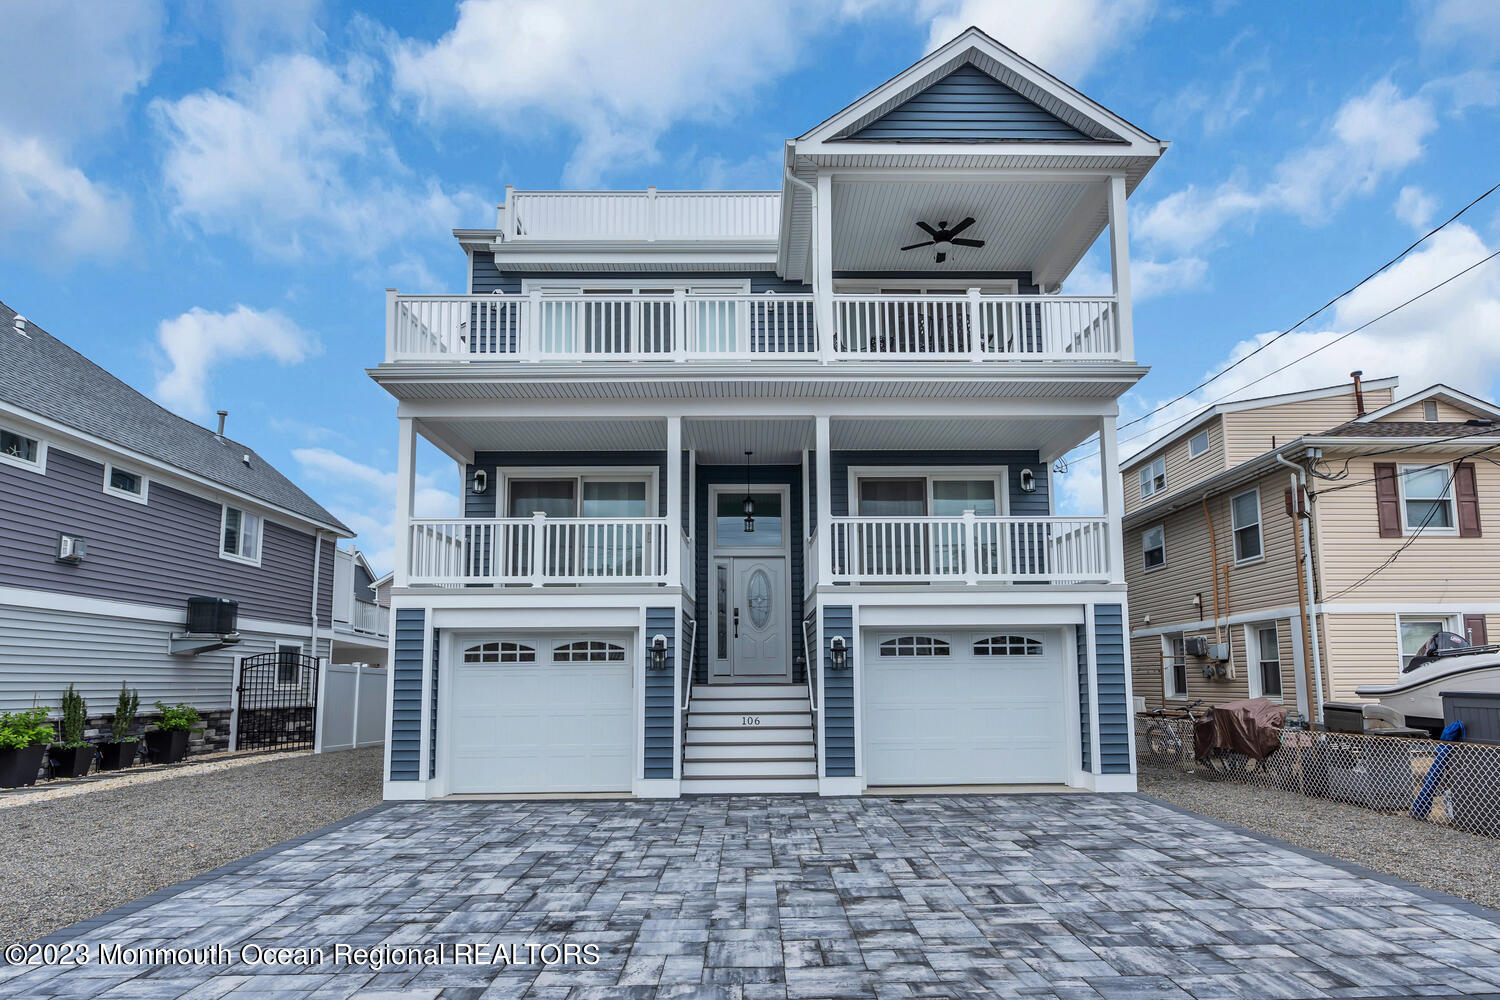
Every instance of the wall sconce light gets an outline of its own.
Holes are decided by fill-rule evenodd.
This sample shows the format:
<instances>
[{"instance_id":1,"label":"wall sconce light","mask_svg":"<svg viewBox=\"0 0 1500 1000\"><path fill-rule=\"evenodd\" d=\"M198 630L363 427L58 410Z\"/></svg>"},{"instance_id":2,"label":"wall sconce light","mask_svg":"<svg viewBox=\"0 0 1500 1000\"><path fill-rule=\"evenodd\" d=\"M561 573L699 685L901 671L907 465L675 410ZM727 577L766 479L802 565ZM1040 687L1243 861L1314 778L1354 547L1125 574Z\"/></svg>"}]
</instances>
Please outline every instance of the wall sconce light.
<instances>
[{"instance_id":1,"label":"wall sconce light","mask_svg":"<svg viewBox=\"0 0 1500 1000\"><path fill-rule=\"evenodd\" d=\"M1027 493L1033 493L1036 488L1036 481L1034 472L1030 469L1021 469L1019 476L1019 487L1022 492Z\"/></svg>"},{"instance_id":2,"label":"wall sconce light","mask_svg":"<svg viewBox=\"0 0 1500 1000\"><path fill-rule=\"evenodd\" d=\"M471 493L478 495L483 494L487 491L488 485L488 477L487 472L483 469L477 469L473 474L471 485Z\"/></svg>"},{"instance_id":3,"label":"wall sconce light","mask_svg":"<svg viewBox=\"0 0 1500 1000\"><path fill-rule=\"evenodd\" d=\"M667 670L667 655L668 641L666 635L658 633L652 638L650 646L650 654L651 658L650 665L652 670Z\"/></svg>"},{"instance_id":4,"label":"wall sconce light","mask_svg":"<svg viewBox=\"0 0 1500 1000\"><path fill-rule=\"evenodd\" d=\"M847 669L847 640L841 635L831 637L829 644L831 669L838 670Z\"/></svg>"}]
</instances>

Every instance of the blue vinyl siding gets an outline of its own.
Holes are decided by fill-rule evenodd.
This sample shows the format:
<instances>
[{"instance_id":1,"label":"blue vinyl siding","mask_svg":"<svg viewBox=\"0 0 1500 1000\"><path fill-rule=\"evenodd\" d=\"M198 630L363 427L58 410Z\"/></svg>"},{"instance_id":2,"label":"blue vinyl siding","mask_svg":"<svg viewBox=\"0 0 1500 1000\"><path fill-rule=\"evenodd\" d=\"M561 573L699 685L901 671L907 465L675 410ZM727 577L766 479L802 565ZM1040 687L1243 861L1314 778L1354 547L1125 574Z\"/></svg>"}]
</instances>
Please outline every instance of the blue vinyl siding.
<instances>
[{"instance_id":1,"label":"blue vinyl siding","mask_svg":"<svg viewBox=\"0 0 1500 1000\"><path fill-rule=\"evenodd\" d=\"M861 652L853 632L851 606L828 606L823 609L822 661L824 698L822 739L826 774L830 777L854 776L855 772L854 698L854 672L862 668L858 661ZM836 635L843 635L848 643L846 669L838 671L831 669L830 641Z\"/></svg>"},{"instance_id":2,"label":"blue vinyl siding","mask_svg":"<svg viewBox=\"0 0 1500 1000\"><path fill-rule=\"evenodd\" d=\"M1079 695L1079 718L1081 749L1081 766L1084 771L1092 771L1090 715L1090 693L1088 663L1088 636L1086 626L1078 625L1076 629L1078 685Z\"/></svg>"},{"instance_id":3,"label":"blue vinyl siding","mask_svg":"<svg viewBox=\"0 0 1500 1000\"><path fill-rule=\"evenodd\" d=\"M1127 703L1122 605L1117 604L1095 605L1095 643L1097 668L1099 733L1101 774L1131 773L1132 767L1129 746L1130 711Z\"/></svg>"},{"instance_id":4,"label":"blue vinyl siding","mask_svg":"<svg viewBox=\"0 0 1500 1000\"><path fill-rule=\"evenodd\" d=\"M644 779L670 779L674 777L675 722L674 715L674 679L678 677L677 652L676 609L671 607L653 607L646 610L646 630L644 639L645 671L645 702L643 726L644 752ZM668 670L650 670L650 643L657 634L666 635Z\"/></svg>"},{"instance_id":5,"label":"blue vinyl siding","mask_svg":"<svg viewBox=\"0 0 1500 1000\"><path fill-rule=\"evenodd\" d=\"M1051 485L1047 467L1039 461L1039 455L1033 451L835 451L831 453L831 515L837 517L851 515L848 476L850 466L934 467L1007 466L1009 479L1008 488L1010 514L1016 516L1046 516L1048 512L1048 492ZM1020 475L1023 468L1030 468L1035 478L1036 490L1027 494L1020 489Z\"/></svg>"},{"instance_id":6,"label":"blue vinyl siding","mask_svg":"<svg viewBox=\"0 0 1500 1000\"><path fill-rule=\"evenodd\" d=\"M709 609L714 593L709 573L709 555L713 521L708 514L709 487L718 484L747 482L758 484L789 485L790 564L791 608L789 622L798 623L803 619L804 567L804 542L806 533L803 524L801 470L798 466L751 466L748 470L743 466L701 466L697 467L696 504L695 572L699 596L694 661L694 683L707 683L709 670ZM794 627L792 638L792 679L795 684L807 679L805 669L797 665L797 659L806 655L805 640L799 627Z\"/></svg>"},{"instance_id":7,"label":"blue vinyl siding","mask_svg":"<svg viewBox=\"0 0 1500 1000\"><path fill-rule=\"evenodd\" d=\"M391 713L390 780L420 780L420 739L421 729L423 640L425 631L425 612L421 609L402 608L395 611L395 651L393 663L393 690Z\"/></svg>"},{"instance_id":8,"label":"blue vinyl siding","mask_svg":"<svg viewBox=\"0 0 1500 1000\"><path fill-rule=\"evenodd\" d=\"M868 141L1082 141L1090 138L1011 88L969 64L959 68L847 138Z\"/></svg>"}]
</instances>

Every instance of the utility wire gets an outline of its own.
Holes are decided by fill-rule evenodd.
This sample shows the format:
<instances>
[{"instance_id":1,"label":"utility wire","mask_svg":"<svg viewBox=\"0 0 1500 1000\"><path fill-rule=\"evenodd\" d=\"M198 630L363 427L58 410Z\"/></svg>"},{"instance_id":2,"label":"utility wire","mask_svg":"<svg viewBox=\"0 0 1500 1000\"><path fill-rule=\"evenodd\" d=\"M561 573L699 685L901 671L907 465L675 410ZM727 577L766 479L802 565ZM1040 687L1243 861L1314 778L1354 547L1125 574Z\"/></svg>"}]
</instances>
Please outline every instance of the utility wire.
<instances>
[{"instance_id":1,"label":"utility wire","mask_svg":"<svg viewBox=\"0 0 1500 1000\"><path fill-rule=\"evenodd\" d=\"M1333 474L1320 473L1315 467L1309 470L1313 477L1328 482L1344 482L1348 477L1350 464L1357 458L1369 458L1382 456L1478 436L1497 433L1497 428L1493 426L1482 426L1464 434L1458 434L1436 439L1423 439L1396 447L1349 456L1343 460L1343 468L1339 473ZM1332 492L1337 488L1329 487L1318 492Z\"/></svg>"}]
</instances>

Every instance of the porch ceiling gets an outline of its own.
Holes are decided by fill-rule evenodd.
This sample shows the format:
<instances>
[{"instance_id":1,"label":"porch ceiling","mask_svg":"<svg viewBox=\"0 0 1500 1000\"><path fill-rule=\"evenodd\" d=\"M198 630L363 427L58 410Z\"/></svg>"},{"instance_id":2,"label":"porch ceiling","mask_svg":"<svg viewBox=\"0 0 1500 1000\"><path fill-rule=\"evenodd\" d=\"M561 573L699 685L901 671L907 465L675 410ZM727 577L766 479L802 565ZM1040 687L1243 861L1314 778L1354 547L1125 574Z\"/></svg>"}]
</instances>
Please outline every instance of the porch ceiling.
<instances>
[{"instance_id":1,"label":"porch ceiling","mask_svg":"<svg viewBox=\"0 0 1500 1000\"><path fill-rule=\"evenodd\" d=\"M979 271L1048 272L1058 239L1070 239L1074 215L1086 213L1090 229L1106 210L1103 184L1084 181L1014 181L926 182L919 180L884 181L836 178L833 184L833 267L836 272L905 271L942 276L947 273ZM984 248L940 245L903 252L899 248L928 239L916 223L921 220L935 227L946 220L951 226L970 216L977 220L960 237L985 240ZM946 263L935 263L935 250L948 253Z\"/></svg>"}]
</instances>

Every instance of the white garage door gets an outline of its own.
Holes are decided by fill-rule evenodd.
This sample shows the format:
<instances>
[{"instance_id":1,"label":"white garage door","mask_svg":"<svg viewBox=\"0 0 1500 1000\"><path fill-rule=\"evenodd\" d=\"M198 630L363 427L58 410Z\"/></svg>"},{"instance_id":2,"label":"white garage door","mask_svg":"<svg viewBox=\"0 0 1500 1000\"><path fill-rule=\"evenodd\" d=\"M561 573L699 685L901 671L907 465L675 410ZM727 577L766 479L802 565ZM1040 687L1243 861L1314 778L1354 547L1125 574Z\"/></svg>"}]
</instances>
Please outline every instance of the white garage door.
<instances>
[{"instance_id":1,"label":"white garage door","mask_svg":"<svg viewBox=\"0 0 1500 1000\"><path fill-rule=\"evenodd\" d=\"M459 640L455 662L444 681L451 677L450 792L459 793L626 791L631 787L633 744L632 642L629 635L551 638L532 636Z\"/></svg>"},{"instance_id":2,"label":"white garage door","mask_svg":"<svg viewBox=\"0 0 1500 1000\"><path fill-rule=\"evenodd\" d=\"M876 633L867 639L864 662L864 758L867 784L876 785L1066 782L1068 775L1065 692L1061 635L1053 631L1003 629L986 631L905 631Z\"/></svg>"}]
</instances>

